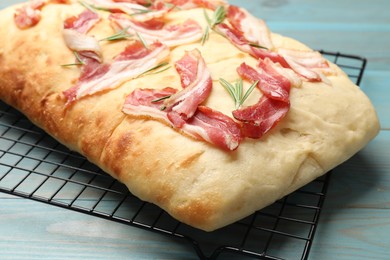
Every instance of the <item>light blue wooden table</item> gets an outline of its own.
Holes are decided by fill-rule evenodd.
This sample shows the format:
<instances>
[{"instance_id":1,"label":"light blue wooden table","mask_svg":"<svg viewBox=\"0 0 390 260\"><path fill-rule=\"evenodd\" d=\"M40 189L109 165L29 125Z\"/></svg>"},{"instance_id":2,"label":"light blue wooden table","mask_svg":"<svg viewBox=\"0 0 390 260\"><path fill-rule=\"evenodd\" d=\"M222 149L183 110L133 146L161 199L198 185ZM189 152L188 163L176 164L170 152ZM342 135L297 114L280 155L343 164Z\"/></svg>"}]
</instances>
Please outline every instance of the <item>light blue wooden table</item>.
<instances>
[{"instance_id":1,"label":"light blue wooden table","mask_svg":"<svg viewBox=\"0 0 390 260\"><path fill-rule=\"evenodd\" d=\"M231 3L243 6L267 21L272 30L297 39L316 49L321 49L366 57L368 61L361 86L374 103L380 117L382 128L378 137L354 157L334 170L309 259L390 259L390 67L390 0L329 0L325 1L313 0L232 0ZM0 259L191 259L195 257L191 248L167 237L86 215L40 203L0 193ZM0 4L1 8L20 1L2 0ZM0 40L8 40L4 34Z\"/></svg>"}]
</instances>

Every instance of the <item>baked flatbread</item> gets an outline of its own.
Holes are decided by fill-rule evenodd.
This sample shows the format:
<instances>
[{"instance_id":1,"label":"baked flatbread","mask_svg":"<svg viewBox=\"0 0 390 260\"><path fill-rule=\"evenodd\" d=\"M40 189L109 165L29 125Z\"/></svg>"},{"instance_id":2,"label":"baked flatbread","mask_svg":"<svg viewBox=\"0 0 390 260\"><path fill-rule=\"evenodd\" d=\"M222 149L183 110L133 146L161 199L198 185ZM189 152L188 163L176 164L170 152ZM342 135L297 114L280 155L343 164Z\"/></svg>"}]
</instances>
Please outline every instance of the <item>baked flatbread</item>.
<instances>
[{"instance_id":1,"label":"baked flatbread","mask_svg":"<svg viewBox=\"0 0 390 260\"><path fill-rule=\"evenodd\" d=\"M221 1L150 1L132 1L116 2L108 0L62 1L43 1L35 0L0 11L0 35L6 36L0 43L0 98L21 111L33 122L66 146L82 154L105 171L125 184L133 194L144 200L158 205L178 220L200 229L211 231L232 223L274 202L327 172L353 155L378 134L379 125L376 113L368 98L338 67L299 42L270 32L265 23L244 10Z\"/></svg>"}]
</instances>

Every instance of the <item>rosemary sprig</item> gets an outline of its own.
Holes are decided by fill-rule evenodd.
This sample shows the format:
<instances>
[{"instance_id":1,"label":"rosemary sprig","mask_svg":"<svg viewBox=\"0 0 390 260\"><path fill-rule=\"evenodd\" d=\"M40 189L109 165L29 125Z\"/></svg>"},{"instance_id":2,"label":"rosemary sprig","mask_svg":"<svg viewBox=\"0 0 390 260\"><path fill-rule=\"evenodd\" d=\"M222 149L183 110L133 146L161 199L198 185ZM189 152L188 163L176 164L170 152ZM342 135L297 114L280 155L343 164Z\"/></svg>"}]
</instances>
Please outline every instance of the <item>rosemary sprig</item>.
<instances>
[{"instance_id":1,"label":"rosemary sprig","mask_svg":"<svg viewBox=\"0 0 390 260\"><path fill-rule=\"evenodd\" d=\"M73 52L78 62L74 63L60 65L63 67L76 66L77 66L86 64L84 62L76 51Z\"/></svg>"},{"instance_id":2,"label":"rosemary sprig","mask_svg":"<svg viewBox=\"0 0 390 260\"><path fill-rule=\"evenodd\" d=\"M238 109L246 100L252 92L258 83L258 81L254 82L248 89L245 93L244 95L243 90L243 80L241 79L238 80L233 84L221 78L220 77L219 81L221 85L225 88L233 99L234 100L236 109Z\"/></svg>"},{"instance_id":3,"label":"rosemary sprig","mask_svg":"<svg viewBox=\"0 0 390 260\"><path fill-rule=\"evenodd\" d=\"M169 64L168 62L165 62L158 64L149 69L142 73L137 77L139 77L147 75L151 75L161 73L169 69L172 66L168 66ZM162 70L157 70L160 69Z\"/></svg>"},{"instance_id":4,"label":"rosemary sprig","mask_svg":"<svg viewBox=\"0 0 390 260\"><path fill-rule=\"evenodd\" d=\"M204 15L206 20L208 24L203 35L201 39L201 44L204 45L204 44L208 39L210 30L213 30L215 26L223 22L226 16L226 11L224 7L223 6L219 6L214 12L211 18L208 15L205 9L204 11Z\"/></svg>"},{"instance_id":5,"label":"rosemary sprig","mask_svg":"<svg viewBox=\"0 0 390 260\"><path fill-rule=\"evenodd\" d=\"M127 31L129 27L127 27L121 30L117 33L108 37L104 38L98 41L113 41L122 40L133 37L135 35L127 33Z\"/></svg>"},{"instance_id":6,"label":"rosemary sprig","mask_svg":"<svg viewBox=\"0 0 390 260\"><path fill-rule=\"evenodd\" d=\"M212 28L216 25L222 23L226 16L226 11L224 7L225 6L219 6L215 11L211 20L210 19L206 13L207 20L211 28Z\"/></svg>"}]
</instances>

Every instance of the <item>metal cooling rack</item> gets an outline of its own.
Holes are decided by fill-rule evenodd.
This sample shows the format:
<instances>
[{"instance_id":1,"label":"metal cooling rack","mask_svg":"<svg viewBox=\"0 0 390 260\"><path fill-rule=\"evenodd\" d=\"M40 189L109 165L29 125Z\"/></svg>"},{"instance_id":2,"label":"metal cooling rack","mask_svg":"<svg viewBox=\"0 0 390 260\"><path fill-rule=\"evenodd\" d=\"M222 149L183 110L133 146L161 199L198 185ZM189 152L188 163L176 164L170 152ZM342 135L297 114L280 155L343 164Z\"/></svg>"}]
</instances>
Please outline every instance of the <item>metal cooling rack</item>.
<instances>
[{"instance_id":1,"label":"metal cooling rack","mask_svg":"<svg viewBox=\"0 0 390 260\"><path fill-rule=\"evenodd\" d=\"M219 230L209 233L192 228L175 220L162 210L151 204L143 202L128 192L127 188L90 163L83 157L68 150L35 126L20 113L0 101L0 192L6 193L38 201L151 231L168 235L173 238L186 241L193 246L195 255L202 259L208 259L245 257L263 259L307 259L314 236L325 197L330 173L324 176L262 210L240 221ZM360 83L367 62L364 58L337 53L321 51L326 58L342 67L354 82ZM300 252L292 256L291 252Z\"/></svg>"}]
</instances>

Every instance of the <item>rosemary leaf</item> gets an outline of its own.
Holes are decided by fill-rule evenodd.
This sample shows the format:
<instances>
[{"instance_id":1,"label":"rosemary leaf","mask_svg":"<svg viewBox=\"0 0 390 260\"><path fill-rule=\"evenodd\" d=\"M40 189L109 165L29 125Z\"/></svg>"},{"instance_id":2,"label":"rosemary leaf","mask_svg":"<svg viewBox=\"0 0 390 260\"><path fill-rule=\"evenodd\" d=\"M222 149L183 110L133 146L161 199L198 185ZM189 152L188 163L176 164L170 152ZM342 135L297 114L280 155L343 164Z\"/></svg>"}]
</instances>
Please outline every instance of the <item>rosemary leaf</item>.
<instances>
[{"instance_id":1,"label":"rosemary leaf","mask_svg":"<svg viewBox=\"0 0 390 260\"><path fill-rule=\"evenodd\" d=\"M243 80L240 78L236 83L236 96L237 98L240 102L241 105L243 103L241 103L243 92Z\"/></svg>"},{"instance_id":2,"label":"rosemary leaf","mask_svg":"<svg viewBox=\"0 0 390 260\"><path fill-rule=\"evenodd\" d=\"M164 68L163 69L148 73L148 75L152 75L156 74L161 73L171 68L171 66L168 66Z\"/></svg>"},{"instance_id":3,"label":"rosemary leaf","mask_svg":"<svg viewBox=\"0 0 390 260\"><path fill-rule=\"evenodd\" d=\"M139 77L147 75L151 75L160 73L165 71L169 69L170 67L168 62L164 62L159 64L158 64L149 69L142 73L137 77ZM157 70L161 68L163 69L159 70ZM156 70L158 71L155 71Z\"/></svg>"},{"instance_id":4,"label":"rosemary leaf","mask_svg":"<svg viewBox=\"0 0 390 260\"><path fill-rule=\"evenodd\" d=\"M208 40L209 36L209 32L210 28L211 27L207 26L204 33L203 34L201 40L201 44L204 45L204 43Z\"/></svg>"},{"instance_id":5,"label":"rosemary leaf","mask_svg":"<svg viewBox=\"0 0 390 260\"><path fill-rule=\"evenodd\" d=\"M77 66L84 65L81 63L70 63L68 64L62 64L59 66L66 67Z\"/></svg>"},{"instance_id":6,"label":"rosemary leaf","mask_svg":"<svg viewBox=\"0 0 390 260\"><path fill-rule=\"evenodd\" d=\"M235 103L235 107L238 108L240 106L239 99L237 96L237 92L235 86L232 85L232 84L221 78L220 80L219 78L220 83L227 91L232 98Z\"/></svg>"},{"instance_id":7,"label":"rosemary leaf","mask_svg":"<svg viewBox=\"0 0 390 260\"><path fill-rule=\"evenodd\" d=\"M117 33L108 37L104 38L98 41L113 41L122 40L133 37L134 35L126 33L129 27L126 27Z\"/></svg>"},{"instance_id":8,"label":"rosemary leaf","mask_svg":"<svg viewBox=\"0 0 390 260\"><path fill-rule=\"evenodd\" d=\"M151 101L153 103L157 103L161 101L165 100L171 97L171 95L169 95L159 98L156 99Z\"/></svg>"},{"instance_id":9,"label":"rosemary leaf","mask_svg":"<svg viewBox=\"0 0 390 260\"><path fill-rule=\"evenodd\" d=\"M249 46L256 48L264 49L268 50L268 48L260 45L256 43L249 42Z\"/></svg>"},{"instance_id":10,"label":"rosemary leaf","mask_svg":"<svg viewBox=\"0 0 390 260\"><path fill-rule=\"evenodd\" d=\"M76 51L73 52L78 62L74 63L60 65L63 67L76 66L77 66L86 64L84 62Z\"/></svg>"},{"instance_id":11,"label":"rosemary leaf","mask_svg":"<svg viewBox=\"0 0 390 260\"><path fill-rule=\"evenodd\" d=\"M207 13L206 9L203 9L204 16L208 24L211 25L212 22L210 18Z\"/></svg>"},{"instance_id":12,"label":"rosemary leaf","mask_svg":"<svg viewBox=\"0 0 390 260\"><path fill-rule=\"evenodd\" d=\"M136 34L139 39L143 45L146 49L149 49L149 47L147 43L143 37L142 36L142 35L137 32L136 33Z\"/></svg>"},{"instance_id":13,"label":"rosemary leaf","mask_svg":"<svg viewBox=\"0 0 390 260\"><path fill-rule=\"evenodd\" d=\"M214 30L214 27L219 24L223 22L226 16L226 11L224 7L223 6L219 6L214 12L212 16L212 18L211 19L204 8L204 16L206 20L208 25L205 30L202 36L201 40L201 44L204 45L204 44L208 39L210 30Z\"/></svg>"},{"instance_id":14,"label":"rosemary leaf","mask_svg":"<svg viewBox=\"0 0 390 260\"><path fill-rule=\"evenodd\" d=\"M212 28L216 25L222 23L226 16L226 11L224 7L223 6L219 6L214 13L213 18L211 24L211 28Z\"/></svg>"},{"instance_id":15,"label":"rosemary leaf","mask_svg":"<svg viewBox=\"0 0 390 260\"><path fill-rule=\"evenodd\" d=\"M243 96L241 100L241 104L243 104L252 92L257 85L259 81L257 81L253 83L246 92L244 96Z\"/></svg>"},{"instance_id":16,"label":"rosemary leaf","mask_svg":"<svg viewBox=\"0 0 390 260\"><path fill-rule=\"evenodd\" d=\"M145 7L149 7L152 6L152 0L148 0L146 4L144 4Z\"/></svg>"},{"instance_id":17,"label":"rosemary leaf","mask_svg":"<svg viewBox=\"0 0 390 260\"><path fill-rule=\"evenodd\" d=\"M232 98L235 104L235 108L238 109L246 100L250 95L258 83L258 81L254 82L245 93L244 95L243 92L243 80L241 79L237 80L234 85L225 80L221 78L219 80L220 84L224 87Z\"/></svg>"}]
</instances>

